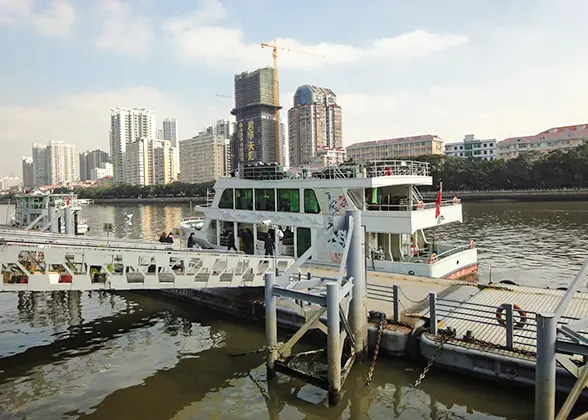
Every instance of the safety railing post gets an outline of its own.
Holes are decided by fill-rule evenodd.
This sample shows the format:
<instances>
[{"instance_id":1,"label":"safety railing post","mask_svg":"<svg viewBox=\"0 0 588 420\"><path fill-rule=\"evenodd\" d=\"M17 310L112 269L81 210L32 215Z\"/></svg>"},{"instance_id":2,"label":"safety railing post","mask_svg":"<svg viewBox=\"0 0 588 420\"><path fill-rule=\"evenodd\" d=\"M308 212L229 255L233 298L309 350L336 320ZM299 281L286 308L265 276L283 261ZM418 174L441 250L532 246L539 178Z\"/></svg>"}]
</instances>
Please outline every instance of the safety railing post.
<instances>
[{"instance_id":1,"label":"safety railing post","mask_svg":"<svg viewBox=\"0 0 588 420\"><path fill-rule=\"evenodd\" d=\"M275 283L275 275L272 271L265 274L265 309L266 343L268 350L266 363L267 367L267 376L268 380L275 378L275 363L278 354L274 347L277 345L277 299L273 292Z\"/></svg>"},{"instance_id":2,"label":"safety railing post","mask_svg":"<svg viewBox=\"0 0 588 420\"><path fill-rule=\"evenodd\" d=\"M506 310L506 348L512 351L513 347L513 343L514 323L514 317L513 315L514 311L513 304L505 304Z\"/></svg>"},{"instance_id":3,"label":"safety railing post","mask_svg":"<svg viewBox=\"0 0 588 420\"><path fill-rule=\"evenodd\" d=\"M400 321L400 317L399 298L400 300L399 293L399 286L397 285L393 285L393 318L394 322L398 322Z\"/></svg>"},{"instance_id":4,"label":"safety railing post","mask_svg":"<svg viewBox=\"0 0 588 420\"><path fill-rule=\"evenodd\" d=\"M536 315L537 333L537 338L536 349L537 353L536 360L535 385L535 420L553 420L555 416L556 367L556 356L557 324L555 315L551 313Z\"/></svg>"},{"instance_id":5,"label":"safety railing post","mask_svg":"<svg viewBox=\"0 0 588 420\"><path fill-rule=\"evenodd\" d=\"M433 334L437 334L438 332L437 318L436 309L436 303L437 297L435 292L430 292L429 295L429 300L430 332Z\"/></svg>"}]
</instances>

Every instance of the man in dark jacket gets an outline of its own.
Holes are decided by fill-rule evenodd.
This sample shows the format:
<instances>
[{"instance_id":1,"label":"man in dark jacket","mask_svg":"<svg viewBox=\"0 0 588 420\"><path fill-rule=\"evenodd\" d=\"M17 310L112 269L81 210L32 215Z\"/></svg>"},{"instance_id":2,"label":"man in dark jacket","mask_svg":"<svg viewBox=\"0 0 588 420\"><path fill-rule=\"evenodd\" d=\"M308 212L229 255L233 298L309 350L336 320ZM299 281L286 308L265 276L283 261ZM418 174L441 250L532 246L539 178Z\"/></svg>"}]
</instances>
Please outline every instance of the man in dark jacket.
<instances>
[{"instance_id":1,"label":"man in dark jacket","mask_svg":"<svg viewBox=\"0 0 588 420\"><path fill-rule=\"evenodd\" d=\"M169 243L173 243L174 241L172 234L172 232L169 232L168 236L167 234L166 242Z\"/></svg>"},{"instance_id":2,"label":"man in dark jacket","mask_svg":"<svg viewBox=\"0 0 588 420\"><path fill-rule=\"evenodd\" d=\"M270 232L274 232L272 230L266 234L266 236L264 240L265 256L273 256L274 247L275 247L273 235Z\"/></svg>"},{"instance_id":3,"label":"man in dark jacket","mask_svg":"<svg viewBox=\"0 0 588 420\"><path fill-rule=\"evenodd\" d=\"M187 241L187 248L193 248L195 243L194 237L194 233L192 232L189 237Z\"/></svg>"},{"instance_id":4,"label":"man in dark jacket","mask_svg":"<svg viewBox=\"0 0 588 420\"><path fill-rule=\"evenodd\" d=\"M229 230L227 237L227 250L229 250L229 251L233 249L236 251L237 251L237 249L235 245L235 238L233 230Z\"/></svg>"}]
</instances>

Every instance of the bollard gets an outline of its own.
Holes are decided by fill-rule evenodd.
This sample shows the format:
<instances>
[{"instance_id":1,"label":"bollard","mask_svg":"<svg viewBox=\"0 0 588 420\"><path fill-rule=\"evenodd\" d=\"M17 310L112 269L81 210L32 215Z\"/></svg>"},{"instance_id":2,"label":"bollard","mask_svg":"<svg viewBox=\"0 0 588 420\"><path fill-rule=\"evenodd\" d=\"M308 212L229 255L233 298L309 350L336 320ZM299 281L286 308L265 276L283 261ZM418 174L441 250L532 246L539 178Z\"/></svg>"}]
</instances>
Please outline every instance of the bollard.
<instances>
[{"instance_id":1,"label":"bollard","mask_svg":"<svg viewBox=\"0 0 588 420\"><path fill-rule=\"evenodd\" d=\"M555 398L556 376L556 355L557 325L555 314L550 313L536 315L537 331L537 350L535 380L535 420L553 420L555 416Z\"/></svg>"},{"instance_id":2,"label":"bollard","mask_svg":"<svg viewBox=\"0 0 588 420\"><path fill-rule=\"evenodd\" d=\"M355 352L358 357L362 356L367 348L368 337L367 307L366 302L367 298L366 287L367 280L365 262L365 251L364 246L365 238L364 229L361 224L361 210L346 211L348 223L353 218L354 223L347 264L347 275L353 279L352 299L350 303L349 316L350 325L354 335L355 343Z\"/></svg>"},{"instance_id":3,"label":"bollard","mask_svg":"<svg viewBox=\"0 0 588 420\"><path fill-rule=\"evenodd\" d=\"M429 295L429 299L430 319L430 331L433 335L438 333L438 325L436 313L436 293L430 291Z\"/></svg>"},{"instance_id":4,"label":"bollard","mask_svg":"<svg viewBox=\"0 0 588 420\"><path fill-rule=\"evenodd\" d=\"M327 349L328 355L328 361L329 405L333 406L339 403L341 398L341 362L340 339L339 297L339 285L335 282L331 282L327 284L327 315L328 345Z\"/></svg>"},{"instance_id":5,"label":"bollard","mask_svg":"<svg viewBox=\"0 0 588 420\"><path fill-rule=\"evenodd\" d=\"M278 352L273 349L277 344L278 340L277 335L277 303L276 298L273 293L273 289L275 284L275 275L272 271L265 274L265 313L266 335L266 346L269 348L266 362L267 366L267 379L270 380L275 378L275 361L277 360Z\"/></svg>"}]
</instances>

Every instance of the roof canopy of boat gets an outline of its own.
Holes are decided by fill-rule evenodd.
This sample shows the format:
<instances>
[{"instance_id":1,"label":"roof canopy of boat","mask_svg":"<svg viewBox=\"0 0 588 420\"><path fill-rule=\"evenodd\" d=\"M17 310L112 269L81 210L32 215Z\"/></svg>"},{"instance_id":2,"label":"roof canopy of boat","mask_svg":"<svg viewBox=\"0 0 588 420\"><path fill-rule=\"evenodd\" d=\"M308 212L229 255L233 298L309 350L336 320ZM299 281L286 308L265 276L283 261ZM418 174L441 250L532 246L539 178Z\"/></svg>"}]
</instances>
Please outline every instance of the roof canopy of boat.
<instances>
[{"instance_id":1,"label":"roof canopy of boat","mask_svg":"<svg viewBox=\"0 0 588 420\"><path fill-rule=\"evenodd\" d=\"M358 163L348 162L343 164L324 167L313 166L291 167L283 167L275 163L264 163L260 162L240 164L239 169L231 178L220 178L216 185L220 188L255 186L259 187L260 183L270 186L275 186L278 182L282 185L286 182L295 183L304 182L304 186L315 187L373 188L397 185L432 185L433 181L429 171L429 163L404 160L384 160L365 163Z\"/></svg>"}]
</instances>

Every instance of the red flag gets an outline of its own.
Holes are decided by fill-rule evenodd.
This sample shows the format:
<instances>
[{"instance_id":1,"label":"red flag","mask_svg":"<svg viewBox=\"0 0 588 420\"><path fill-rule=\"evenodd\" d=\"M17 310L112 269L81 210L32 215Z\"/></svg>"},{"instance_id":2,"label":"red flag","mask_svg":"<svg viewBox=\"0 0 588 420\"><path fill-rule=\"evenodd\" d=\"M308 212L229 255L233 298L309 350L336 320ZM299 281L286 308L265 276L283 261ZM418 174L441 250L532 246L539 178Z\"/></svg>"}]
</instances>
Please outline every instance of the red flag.
<instances>
[{"instance_id":1,"label":"red flag","mask_svg":"<svg viewBox=\"0 0 588 420\"><path fill-rule=\"evenodd\" d=\"M440 215L440 210L442 199L442 183L440 183L440 187L439 191L437 195L436 201L435 212L435 218L438 218Z\"/></svg>"}]
</instances>

